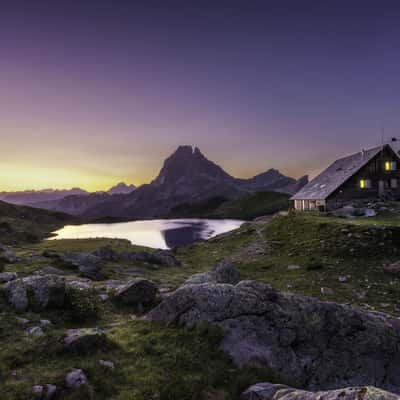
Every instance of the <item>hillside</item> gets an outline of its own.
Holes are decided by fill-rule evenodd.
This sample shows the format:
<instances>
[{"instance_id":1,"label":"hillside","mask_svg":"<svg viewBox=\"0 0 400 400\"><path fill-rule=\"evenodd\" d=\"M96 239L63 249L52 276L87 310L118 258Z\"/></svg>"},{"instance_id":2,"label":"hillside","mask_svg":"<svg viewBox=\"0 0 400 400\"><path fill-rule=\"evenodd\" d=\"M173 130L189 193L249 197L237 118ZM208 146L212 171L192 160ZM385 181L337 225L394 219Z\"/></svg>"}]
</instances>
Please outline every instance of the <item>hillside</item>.
<instances>
[{"instance_id":1,"label":"hillside","mask_svg":"<svg viewBox=\"0 0 400 400\"><path fill-rule=\"evenodd\" d=\"M262 216L272 214L289 208L289 195L283 193L273 192L256 192L247 194L237 199L230 200L223 197L215 197L198 203L190 204L181 204L173 208L168 215L170 217L188 217L211 218L227 218L249 220Z\"/></svg>"},{"instance_id":2,"label":"hillside","mask_svg":"<svg viewBox=\"0 0 400 400\"><path fill-rule=\"evenodd\" d=\"M48 236L53 231L69 223L73 223L77 219L62 213L38 209L25 206L19 206L0 201L0 243L7 244L26 242L36 242Z\"/></svg>"}]
</instances>

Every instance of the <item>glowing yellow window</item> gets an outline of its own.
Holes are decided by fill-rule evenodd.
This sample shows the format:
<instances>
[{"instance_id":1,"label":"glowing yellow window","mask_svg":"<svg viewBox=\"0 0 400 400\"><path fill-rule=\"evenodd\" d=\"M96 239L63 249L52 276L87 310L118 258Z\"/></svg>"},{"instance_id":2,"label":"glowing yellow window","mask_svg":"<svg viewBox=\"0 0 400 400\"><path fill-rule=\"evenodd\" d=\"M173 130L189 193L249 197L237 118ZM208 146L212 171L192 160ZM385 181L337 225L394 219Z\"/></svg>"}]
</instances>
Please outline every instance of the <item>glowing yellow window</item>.
<instances>
[{"instance_id":1,"label":"glowing yellow window","mask_svg":"<svg viewBox=\"0 0 400 400\"><path fill-rule=\"evenodd\" d=\"M372 187L372 185L371 180L367 179L362 179L359 181L359 185L361 189L368 189Z\"/></svg>"},{"instance_id":2,"label":"glowing yellow window","mask_svg":"<svg viewBox=\"0 0 400 400\"><path fill-rule=\"evenodd\" d=\"M385 164L385 171L392 171L396 170L397 166L397 163L395 162L386 161Z\"/></svg>"}]
</instances>

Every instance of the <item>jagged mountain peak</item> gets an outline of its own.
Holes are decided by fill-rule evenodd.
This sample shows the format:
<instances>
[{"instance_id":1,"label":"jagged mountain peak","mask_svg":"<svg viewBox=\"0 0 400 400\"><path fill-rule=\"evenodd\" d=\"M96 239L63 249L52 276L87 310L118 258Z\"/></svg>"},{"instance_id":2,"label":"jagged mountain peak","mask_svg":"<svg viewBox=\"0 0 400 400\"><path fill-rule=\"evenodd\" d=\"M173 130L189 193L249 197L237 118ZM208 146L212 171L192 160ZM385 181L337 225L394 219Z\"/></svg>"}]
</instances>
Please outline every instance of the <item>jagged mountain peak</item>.
<instances>
[{"instance_id":1,"label":"jagged mountain peak","mask_svg":"<svg viewBox=\"0 0 400 400\"><path fill-rule=\"evenodd\" d=\"M225 172L221 167L209 160L204 156L198 147L188 145L184 145L178 147L174 153L166 159L158 176L151 184L158 185L171 184L192 181L201 178L204 180L208 179L212 181L217 180L229 180L233 179L230 175Z\"/></svg>"}]
</instances>

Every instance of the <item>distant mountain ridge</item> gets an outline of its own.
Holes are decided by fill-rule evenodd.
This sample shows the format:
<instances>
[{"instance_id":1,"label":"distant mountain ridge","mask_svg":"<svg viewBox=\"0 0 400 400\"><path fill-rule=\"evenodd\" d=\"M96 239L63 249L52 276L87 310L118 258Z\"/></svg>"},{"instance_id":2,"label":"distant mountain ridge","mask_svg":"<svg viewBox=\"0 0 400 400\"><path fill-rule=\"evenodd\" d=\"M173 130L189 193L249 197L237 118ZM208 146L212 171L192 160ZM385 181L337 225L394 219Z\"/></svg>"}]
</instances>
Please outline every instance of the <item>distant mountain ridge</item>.
<instances>
[{"instance_id":1,"label":"distant mountain ridge","mask_svg":"<svg viewBox=\"0 0 400 400\"><path fill-rule=\"evenodd\" d=\"M58 200L66 197L72 195L76 195L80 196L89 194L89 192L79 188L73 188L71 189L65 189L61 190L55 189L33 190L18 191L12 192L0 192L0 200L10 203L18 205L27 205L32 204L37 202L52 201Z\"/></svg>"},{"instance_id":2,"label":"distant mountain ridge","mask_svg":"<svg viewBox=\"0 0 400 400\"><path fill-rule=\"evenodd\" d=\"M275 169L271 169L250 179L241 179L233 177L226 172L219 166L205 157L197 147L187 146L179 146L177 150L165 160L158 176L149 184L142 185L130 193L109 195L105 193L88 195L69 196L57 201L39 204L41 207L94 219L99 218L111 217L124 219L151 218L167 216L173 209L181 204L194 204L212 198L219 197L229 199L239 198L249 193L260 191L272 191L293 194L309 180L306 176L298 180L285 176Z\"/></svg>"},{"instance_id":3,"label":"distant mountain ridge","mask_svg":"<svg viewBox=\"0 0 400 400\"><path fill-rule=\"evenodd\" d=\"M86 196L106 194L112 195L119 194L128 194L132 192L137 188L133 185L128 185L124 182L120 182L105 192L89 192L80 188L64 189L53 189L33 190L29 190L10 192L0 192L0 201L4 201L11 204L20 205L34 206L38 208L46 208L47 203L51 207L52 202L59 201L70 196L79 196L79 198Z\"/></svg>"}]
</instances>

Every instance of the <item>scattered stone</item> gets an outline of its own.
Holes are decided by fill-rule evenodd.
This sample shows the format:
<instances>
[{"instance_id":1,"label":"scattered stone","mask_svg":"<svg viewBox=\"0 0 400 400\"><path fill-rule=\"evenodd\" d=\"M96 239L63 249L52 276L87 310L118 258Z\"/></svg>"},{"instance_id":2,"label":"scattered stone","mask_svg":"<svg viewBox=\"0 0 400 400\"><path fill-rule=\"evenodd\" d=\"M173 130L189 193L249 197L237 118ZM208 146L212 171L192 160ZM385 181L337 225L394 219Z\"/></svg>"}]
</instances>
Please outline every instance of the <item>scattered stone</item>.
<instances>
[{"instance_id":1,"label":"scattered stone","mask_svg":"<svg viewBox=\"0 0 400 400\"><path fill-rule=\"evenodd\" d=\"M51 326L52 324L50 320L45 319L41 319L40 321L40 325L43 326Z\"/></svg>"},{"instance_id":2,"label":"scattered stone","mask_svg":"<svg viewBox=\"0 0 400 400\"><path fill-rule=\"evenodd\" d=\"M42 385L34 385L32 389L33 394L35 399L41 400L43 396L44 389Z\"/></svg>"},{"instance_id":3,"label":"scattered stone","mask_svg":"<svg viewBox=\"0 0 400 400\"><path fill-rule=\"evenodd\" d=\"M37 326L33 327L32 327L27 330L27 333L31 335L36 337L40 337L44 335L44 333L41 327Z\"/></svg>"},{"instance_id":4,"label":"scattered stone","mask_svg":"<svg viewBox=\"0 0 400 400\"><path fill-rule=\"evenodd\" d=\"M326 287L321 287L321 294L328 295L333 295L334 293L333 289Z\"/></svg>"},{"instance_id":5,"label":"scattered stone","mask_svg":"<svg viewBox=\"0 0 400 400\"><path fill-rule=\"evenodd\" d=\"M1 273L0 274L0 283L4 283L17 279L17 273L13 272L3 272Z\"/></svg>"},{"instance_id":6,"label":"scattered stone","mask_svg":"<svg viewBox=\"0 0 400 400\"><path fill-rule=\"evenodd\" d=\"M103 301L107 301L109 299L109 295L107 294L99 294L99 298Z\"/></svg>"},{"instance_id":7,"label":"scattered stone","mask_svg":"<svg viewBox=\"0 0 400 400\"><path fill-rule=\"evenodd\" d=\"M331 302L326 302L293 294L287 294L276 291L269 284L253 281L243 281L236 285L209 283L194 285L184 285L175 291L147 314L146 319L182 326L191 327L205 323L220 327L224 333L220 346L239 368L256 362L267 368L274 377L284 382L293 382L293 386L314 390L322 388L358 385L362 382L373 382L376 386L400 394L400 381L398 372L400 368L400 321L388 315L369 312Z\"/></svg>"},{"instance_id":8,"label":"scattered stone","mask_svg":"<svg viewBox=\"0 0 400 400\"><path fill-rule=\"evenodd\" d=\"M102 366L107 369L113 370L115 368L115 364L111 361L101 360L100 359L99 364Z\"/></svg>"},{"instance_id":9,"label":"scattered stone","mask_svg":"<svg viewBox=\"0 0 400 400\"><path fill-rule=\"evenodd\" d=\"M17 320L18 324L22 325L26 325L29 324L30 321L28 319L19 317L16 317L16 322Z\"/></svg>"},{"instance_id":10,"label":"scattered stone","mask_svg":"<svg viewBox=\"0 0 400 400\"><path fill-rule=\"evenodd\" d=\"M98 257L90 253L67 253L61 256L62 261L68 266L79 270L81 276L86 277L92 280L100 280L104 279L100 263L101 259Z\"/></svg>"},{"instance_id":11,"label":"scattered stone","mask_svg":"<svg viewBox=\"0 0 400 400\"><path fill-rule=\"evenodd\" d=\"M185 281L185 285L201 284L209 282L219 283L236 284L240 281L241 278L239 272L235 268L233 264L228 261L224 260L215 265L210 271L204 273L200 273L193 275Z\"/></svg>"},{"instance_id":12,"label":"scattered stone","mask_svg":"<svg viewBox=\"0 0 400 400\"><path fill-rule=\"evenodd\" d=\"M288 265L287 269L290 271L297 270L301 269L301 266L297 265Z\"/></svg>"},{"instance_id":13,"label":"scattered stone","mask_svg":"<svg viewBox=\"0 0 400 400\"><path fill-rule=\"evenodd\" d=\"M66 375L65 382L67 388L72 389L76 389L84 385L88 385L88 380L86 376L82 370L80 369L74 369Z\"/></svg>"},{"instance_id":14,"label":"scattered stone","mask_svg":"<svg viewBox=\"0 0 400 400\"><path fill-rule=\"evenodd\" d=\"M130 305L150 305L155 303L157 299L159 292L158 288L152 281L142 278L137 278L130 281L126 284L120 287L117 291L114 297L117 300L125 304Z\"/></svg>"},{"instance_id":15,"label":"scattered stone","mask_svg":"<svg viewBox=\"0 0 400 400\"><path fill-rule=\"evenodd\" d=\"M52 384L47 384L46 387L46 392L44 400L49 400L53 399L56 395L57 391L57 386Z\"/></svg>"},{"instance_id":16,"label":"scattered stone","mask_svg":"<svg viewBox=\"0 0 400 400\"><path fill-rule=\"evenodd\" d=\"M359 387L353 387L341 389L313 392L306 391L292 388L279 384L263 383L259 383L250 387L240 396L240 400L323 400L321 399L331 400L398 400L399 396L389 392L371 386Z\"/></svg>"},{"instance_id":17,"label":"scattered stone","mask_svg":"<svg viewBox=\"0 0 400 400\"><path fill-rule=\"evenodd\" d=\"M17 310L25 310L29 307L35 310L42 310L48 308L59 308L63 306L65 301L65 282L63 278L53 275L46 275L44 276L32 276L24 278L20 278L6 283L3 287L9 303Z\"/></svg>"},{"instance_id":18,"label":"scattered stone","mask_svg":"<svg viewBox=\"0 0 400 400\"><path fill-rule=\"evenodd\" d=\"M54 399L57 391L57 387L56 386L51 384L47 384L46 387L45 387L41 385L37 385L33 386L33 394L35 399L40 400L49 400Z\"/></svg>"},{"instance_id":19,"label":"scattered stone","mask_svg":"<svg viewBox=\"0 0 400 400\"><path fill-rule=\"evenodd\" d=\"M80 329L72 329L68 330L66 335L63 340L66 349L82 352L86 353L90 351L95 350L106 345L108 341L107 337L104 331L98 328L82 328Z\"/></svg>"},{"instance_id":20,"label":"scattered stone","mask_svg":"<svg viewBox=\"0 0 400 400\"><path fill-rule=\"evenodd\" d=\"M349 278L349 276L339 276L338 278L339 282L343 283L348 282Z\"/></svg>"}]
</instances>

